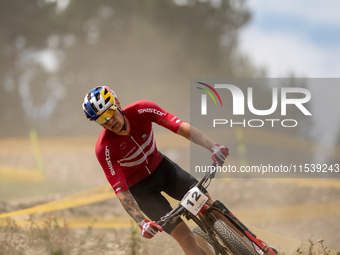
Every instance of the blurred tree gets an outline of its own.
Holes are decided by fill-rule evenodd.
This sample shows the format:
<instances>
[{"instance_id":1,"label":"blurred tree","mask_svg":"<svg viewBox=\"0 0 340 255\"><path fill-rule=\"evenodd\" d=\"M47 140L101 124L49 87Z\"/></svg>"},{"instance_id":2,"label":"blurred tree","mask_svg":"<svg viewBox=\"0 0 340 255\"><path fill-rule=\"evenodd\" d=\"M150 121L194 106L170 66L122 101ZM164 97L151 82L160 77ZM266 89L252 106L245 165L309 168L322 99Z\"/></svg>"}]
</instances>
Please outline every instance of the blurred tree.
<instances>
[{"instance_id":1,"label":"blurred tree","mask_svg":"<svg viewBox=\"0 0 340 255\"><path fill-rule=\"evenodd\" d=\"M61 6L66 1L48 0L0 0L1 5L0 16L0 92L4 98L0 101L2 122L1 136L20 135L19 131L14 132L16 126L21 130L35 126L43 135L70 134L89 134L92 126L86 123L80 107L84 94L94 86L104 84L113 87L119 96L124 98L124 105L139 99L151 99L166 106L171 105L174 112L181 112L188 118L188 111L182 111L188 107L189 81L190 77L247 77L260 76L262 72L251 65L246 57L237 52L237 32L251 18L243 0L223 0L219 1L203 0L172 1L168 0L127 0L123 1L101 0L70 0L68 6ZM174 104L174 98L179 101L186 101L186 104Z\"/></svg>"}]
</instances>

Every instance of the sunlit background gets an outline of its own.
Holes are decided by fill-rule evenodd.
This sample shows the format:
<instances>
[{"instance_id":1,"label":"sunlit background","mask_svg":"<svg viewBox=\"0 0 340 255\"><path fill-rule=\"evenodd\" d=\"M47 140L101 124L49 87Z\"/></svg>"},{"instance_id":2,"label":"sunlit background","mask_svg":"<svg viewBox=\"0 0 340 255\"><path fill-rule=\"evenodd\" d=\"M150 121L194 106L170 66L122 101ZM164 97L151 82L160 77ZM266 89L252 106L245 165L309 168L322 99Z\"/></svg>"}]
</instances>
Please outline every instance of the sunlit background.
<instances>
[{"instance_id":1,"label":"sunlit background","mask_svg":"<svg viewBox=\"0 0 340 255\"><path fill-rule=\"evenodd\" d=\"M340 18L338 14L339 2L329 0L323 1L308 0L294 1L290 0L284 1L248 0L246 5L248 6L251 12L251 19L244 27L240 29L240 36L239 45L241 50L246 53L256 66L263 66L267 71L267 77L287 77L290 73L298 77L321 78L339 78L340 62L338 57L340 52Z\"/></svg>"},{"instance_id":2,"label":"sunlit background","mask_svg":"<svg viewBox=\"0 0 340 255\"><path fill-rule=\"evenodd\" d=\"M1 102L1 137L28 136L28 129L37 129L40 135L92 135L99 131L86 122L81 113L81 104L84 94L95 85L108 85L114 89L124 104L143 98L154 100L165 108L177 112L184 109L183 118L188 116L188 87L190 77L300 77L321 78L338 77L340 66L339 54L340 26L337 4L333 1L322 2L316 1L217 1L126 1L122 2L110 1L80 1L60 0L18 1L2 2L1 29Z\"/></svg>"}]
</instances>

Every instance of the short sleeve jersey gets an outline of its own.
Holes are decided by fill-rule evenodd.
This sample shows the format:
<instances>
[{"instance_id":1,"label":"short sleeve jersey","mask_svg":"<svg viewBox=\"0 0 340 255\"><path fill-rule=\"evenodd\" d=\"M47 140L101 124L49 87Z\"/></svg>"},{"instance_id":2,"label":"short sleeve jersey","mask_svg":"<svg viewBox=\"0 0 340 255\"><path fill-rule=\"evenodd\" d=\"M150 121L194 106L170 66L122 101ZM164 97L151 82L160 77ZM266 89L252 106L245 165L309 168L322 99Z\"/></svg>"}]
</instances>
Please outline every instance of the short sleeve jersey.
<instances>
[{"instance_id":1,"label":"short sleeve jersey","mask_svg":"<svg viewBox=\"0 0 340 255\"><path fill-rule=\"evenodd\" d=\"M123 108L126 118L129 122L130 126L130 134L126 136L120 136L106 129L102 130L98 138L95 151L98 160L101 165L108 180L117 195L120 192L129 190L129 186L136 184L154 171L160 163L162 159L158 151L152 127L152 122L156 123L176 133L179 127L184 122L175 116L164 110L154 103L146 100L141 100L128 105Z\"/></svg>"}]
</instances>

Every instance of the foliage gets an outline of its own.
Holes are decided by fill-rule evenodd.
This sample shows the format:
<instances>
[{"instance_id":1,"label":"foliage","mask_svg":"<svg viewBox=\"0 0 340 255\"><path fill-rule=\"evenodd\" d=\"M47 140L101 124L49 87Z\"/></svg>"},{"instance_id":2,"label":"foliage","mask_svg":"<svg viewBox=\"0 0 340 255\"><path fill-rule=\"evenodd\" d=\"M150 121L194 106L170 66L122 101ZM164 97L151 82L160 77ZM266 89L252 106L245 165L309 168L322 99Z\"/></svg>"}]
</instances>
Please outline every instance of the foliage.
<instances>
[{"instance_id":1,"label":"foliage","mask_svg":"<svg viewBox=\"0 0 340 255\"><path fill-rule=\"evenodd\" d=\"M48 254L53 255L76 254L102 254L103 251L108 250L108 248L105 242L103 242L103 235L93 233L91 225L84 235L77 235L69 229L65 222L63 226L59 226L55 218L51 217L46 219L43 226L38 226L32 217L29 221L30 225L27 229L19 227L14 220L8 220L6 226L0 230L0 236L1 234L0 243L1 248L0 253L1 255L14 254Z\"/></svg>"},{"instance_id":2,"label":"foliage","mask_svg":"<svg viewBox=\"0 0 340 255\"><path fill-rule=\"evenodd\" d=\"M180 6L169 0L160 1L152 0L139 1L135 0L118 1L106 0L95 1L85 0L71 0L67 8L63 9L55 1L39 0L28 1L22 0L1 0L0 21L0 93L4 96L0 103L2 121L11 124L3 127L1 135L20 134L15 128L37 128L39 134L88 134L89 128L76 129L81 122L86 123L80 106L85 93L94 86L104 84L112 86L121 97L125 98L124 104L143 98L156 97L166 105L174 105L170 96L174 90L181 89L182 93L176 94L179 100L187 98L190 77L207 77L254 76L261 72L250 64L246 57L237 52L237 32L251 17L243 1L222 0L219 6L215 6L216 1L201 1L191 0Z\"/></svg>"},{"instance_id":3,"label":"foliage","mask_svg":"<svg viewBox=\"0 0 340 255\"><path fill-rule=\"evenodd\" d=\"M65 221L61 227L58 223L55 217L46 218L43 225L37 224L37 221L32 217L28 220L29 227L25 228L19 227L14 220L8 219L6 226L0 227L0 255L27 255L31 254L38 255L73 255L116 254L130 254L131 248L129 245L119 241L116 236L114 238L104 231L95 232L91 224L86 231L76 231L69 228ZM121 239L128 238L128 235L122 235ZM133 254L137 254L137 247L134 247L135 251Z\"/></svg>"},{"instance_id":4,"label":"foliage","mask_svg":"<svg viewBox=\"0 0 340 255\"><path fill-rule=\"evenodd\" d=\"M28 221L28 228L19 227L14 220L8 218L6 226L0 226L0 255L28 255L32 254L37 255L89 255L106 254L123 255L153 254L162 251L167 254L174 254L172 253L166 253L167 249L178 247L178 252L180 249L168 235L160 236L165 238L158 240L157 237L151 240L142 239L139 229L134 222L131 226L129 233L119 234L110 235L108 231L102 231L96 232L93 228L93 223L84 231L76 231L69 228L65 221L63 225L59 225L56 217L50 217L45 219L43 225L38 224L33 216ZM315 243L310 240L308 245L302 244L292 255L329 255L330 251L324 244L325 240L321 238Z\"/></svg>"},{"instance_id":5,"label":"foliage","mask_svg":"<svg viewBox=\"0 0 340 255\"><path fill-rule=\"evenodd\" d=\"M318 245L311 240L309 238L308 243L309 241L308 245L306 244L302 245L299 247L297 249L294 253L293 255L305 255L303 254L310 255L329 255L331 251L326 247L324 245L324 241L326 241L322 238L319 238L317 241ZM339 253L336 254L340 254L340 251Z\"/></svg>"}]
</instances>

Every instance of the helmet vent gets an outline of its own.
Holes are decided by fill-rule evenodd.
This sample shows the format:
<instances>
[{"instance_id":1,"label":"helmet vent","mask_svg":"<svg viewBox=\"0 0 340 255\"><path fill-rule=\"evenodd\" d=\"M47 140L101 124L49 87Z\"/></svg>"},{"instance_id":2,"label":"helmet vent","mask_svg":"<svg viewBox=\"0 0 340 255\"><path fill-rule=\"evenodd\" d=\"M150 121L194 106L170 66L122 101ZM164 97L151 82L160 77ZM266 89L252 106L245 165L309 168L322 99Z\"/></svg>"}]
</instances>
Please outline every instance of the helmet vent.
<instances>
[{"instance_id":1,"label":"helmet vent","mask_svg":"<svg viewBox=\"0 0 340 255\"><path fill-rule=\"evenodd\" d=\"M103 108L102 104L99 104L99 108L102 109Z\"/></svg>"},{"instance_id":2,"label":"helmet vent","mask_svg":"<svg viewBox=\"0 0 340 255\"><path fill-rule=\"evenodd\" d=\"M90 111L89 110L86 104L84 104L84 109L85 107L86 111Z\"/></svg>"},{"instance_id":3,"label":"helmet vent","mask_svg":"<svg viewBox=\"0 0 340 255\"><path fill-rule=\"evenodd\" d=\"M105 96L108 92L108 91L105 87L104 94Z\"/></svg>"},{"instance_id":4,"label":"helmet vent","mask_svg":"<svg viewBox=\"0 0 340 255\"><path fill-rule=\"evenodd\" d=\"M105 99L105 104L106 104L110 101L111 97L109 97Z\"/></svg>"},{"instance_id":5,"label":"helmet vent","mask_svg":"<svg viewBox=\"0 0 340 255\"><path fill-rule=\"evenodd\" d=\"M101 100L100 99L100 94L98 92L95 96L97 101Z\"/></svg>"},{"instance_id":6,"label":"helmet vent","mask_svg":"<svg viewBox=\"0 0 340 255\"><path fill-rule=\"evenodd\" d=\"M95 112L98 112L98 110L92 102L91 104L92 110L93 108Z\"/></svg>"}]
</instances>

